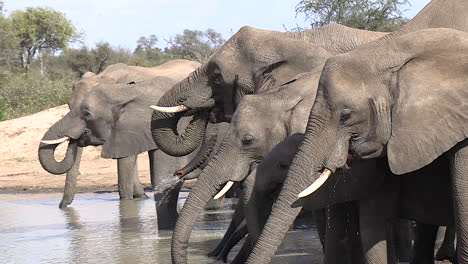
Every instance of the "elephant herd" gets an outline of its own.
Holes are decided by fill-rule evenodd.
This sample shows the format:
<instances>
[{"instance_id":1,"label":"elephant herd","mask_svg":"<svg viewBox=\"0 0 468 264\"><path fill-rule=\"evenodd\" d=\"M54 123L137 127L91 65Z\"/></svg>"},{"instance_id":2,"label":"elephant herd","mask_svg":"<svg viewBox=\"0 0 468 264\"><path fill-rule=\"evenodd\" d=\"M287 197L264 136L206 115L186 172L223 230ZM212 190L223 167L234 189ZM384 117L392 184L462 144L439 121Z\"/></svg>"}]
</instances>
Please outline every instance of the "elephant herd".
<instances>
[{"instance_id":1,"label":"elephant herd","mask_svg":"<svg viewBox=\"0 0 468 264\"><path fill-rule=\"evenodd\" d=\"M88 74L75 84L70 104L70 112L47 131L39 147L39 158L44 169L55 174L68 173L61 208L70 205L75 191L82 148L89 145L102 145L102 157L117 159L119 196L122 200L147 197L139 180L136 160L139 153L149 151L152 185L158 189L166 177L175 178L157 211L160 228L174 229L171 247L172 263L187 263L187 251L191 231L209 200L222 198L233 186L240 186L239 204L221 244L209 254L225 260L230 249L244 238L242 246L232 263L269 263L288 230L301 211L314 211L324 251L324 263L397 263L398 254L413 247L411 263L434 263L434 247L438 226L447 226L446 239L438 257L457 263L468 263L468 2L464 0L433 0L404 26L391 33L373 32L334 25L298 32L280 32L243 27L235 34L204 63L176 60L150 69L116 64L97 75ZM179 215L175 208L181 180L198 178ZM396 237L409 237L410 230L396 219L409 219L415 222L414 246L398 244ZM62 161L55 161L54 150L62 142L68 142L67 154ZM453 248L456 233L456 252Z\"/></svg>"}]
</instances>

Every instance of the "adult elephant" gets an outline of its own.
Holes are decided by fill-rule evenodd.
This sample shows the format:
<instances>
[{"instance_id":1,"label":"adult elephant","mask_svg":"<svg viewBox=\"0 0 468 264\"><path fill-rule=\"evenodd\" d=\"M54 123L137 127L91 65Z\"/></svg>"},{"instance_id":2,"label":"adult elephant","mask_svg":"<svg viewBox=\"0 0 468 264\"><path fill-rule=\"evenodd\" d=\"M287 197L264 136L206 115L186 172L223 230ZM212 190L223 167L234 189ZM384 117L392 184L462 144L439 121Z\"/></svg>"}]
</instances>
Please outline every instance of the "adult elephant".
<instances>
[{"instance_id":1,"label":"adult elephant","mask_svg":"<svg viewBox=\"0 0 468 264\"><path fill-rule=\"evenodd\" d=\"M305 137L294 160L286 181L264 229L247 263L268 263L270 259L299 209L295 207L301 203L298 198L314 194L308 199L314 201L328 200L327 195L333 195L333 182L338 178L329 176L345 165L351 156L355 159L371 159L387 155L389 169L397 175L426 169L407 194L410 199L421 186L437 189L442 184L451 185L453 195L455 223L457 236L457 255L459 263L468 263L468 247L467 190L465 182L468 175L465 164L468 160L467 142L468 130L468 110L466 106L468 81L466 77L468 70L466 60L468 33L449 29L426 29L380 43L372 43L345 54L330 58L327 62L322 73L315 103L311 112ZM366 218L361 218L361 228L365 222L368 228L360 231L363 238L369 230L375 230L367 234L369 239L363 241L369 264L373 260L385 261L386 254L382 254L386 239L384 229L377 232L387 218L393 215L394 202L391 198L396 194L393 188L398 181L409 182L413 179L407 175L400 177L384 177L387 182L380 196L370 201L360 209ZM443 214L426 215L423 210L417 210L415 215L423 222L439 220L444 223ZM437 170L436 177L424 177ZM427 192L426 196L435 196L435 192Z\"/></svg>"},{"instance_id":2,"label":"adult elephant","mask_svg":"<svg viewBox=\"0 0 468 264\"><path fill-rule=\"evenodd\" d=\"M175 156L184 155L191 152L197 147L204 136L207 117L202 116L205 110L216 107L225 120L229 120L236 108L240 100L244 95L265 93L290 79L295 75L302 72L308 72L320 64L330 55L350 50L360 45L384 36L385 33L367 31L354 29L339 25L329 25L320 28L297 33L262 30L249 27L243 27L235 34L205 63L183 80L178 83L161 98L153 115L152 128L153 137L158 146L167 154ZM176 129L178 121L188 109L185 115L194 115L194 121L184 132L179 134Z\"/></svg>"},{"instance_id":3,"label":"adult elephant","mask_svg":"<svg viewBox=\"0 0 468 264\"><path fill-rule=\"evenodd\" d=\"M59 174L67 172L67 177L63 199L60 205L61 209L71 203L75 192L81 149L78 145L79 140L81 146L92 145L103 145L102 157L117 159L118 165L119 192L121 199L131 199L145 196L143 189L139 181L136 166L136 155L145 151L149 151L151 179L153 185L157 185L161 181L163 176L171 174L175 168L181 166L189 160L172 158L158 150L152 139L149 131L151 111L146 103L149 99L156 100L175 83L197 67L200 63L183 60L175 60L153 68L144 68L119 64L110 66L101 74L87 77L75 83L70 104L70 112L47 131L39 148L39 157L43 168L54 174ZM71 138L64 161L57 162L54 157L54 151L59 142ZM168 77L160 78L161 84L154 80L146 85L154 85L154 89L135 88L133 83L140 87L143 80L150 80L159 75ZM90 103L94 107L93 111L86 110ZM115 104L120 100L125 103L120 105ZM170 211L174 216L175 209ZM92 137L99 134L98 139ZM161 227L166 225L161 222ZM94 120L89 122L90 117ZM99 107L96 102L100 103Z\"/></svg>"}]
</instances>

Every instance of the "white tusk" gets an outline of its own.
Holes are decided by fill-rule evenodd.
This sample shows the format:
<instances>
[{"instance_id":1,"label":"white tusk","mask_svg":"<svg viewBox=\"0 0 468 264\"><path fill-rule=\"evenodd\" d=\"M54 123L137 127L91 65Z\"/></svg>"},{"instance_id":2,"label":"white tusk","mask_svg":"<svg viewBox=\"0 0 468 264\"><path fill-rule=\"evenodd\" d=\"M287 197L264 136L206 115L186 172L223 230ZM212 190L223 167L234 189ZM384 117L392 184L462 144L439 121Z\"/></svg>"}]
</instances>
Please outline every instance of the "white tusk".
<instances>
[{"instance_id":1,"label":"white tusk","mask_svg":"<svg viewBox=\"0 0 468 264\"><path fill-rule=\"evenodd\" d=\"M41 143L48 144L48 145L59 144L70 140L70 137L64 136L66 137L59 138L61 139L51 140L42 140Z\"/></svg>"},{"instance_id":2,"label":"white tusk","mask_svg":"<svg viewBox=\"0 0 468 264\"><path fill-rule=\"evenodd\" d=\"M222 197L230 190L234 183L233 181L228 181L221 191L217 193L214 197L215 201L216 200Z\"/></svg>"},{"instance_id":3,"label":"white tusk","mask_svg":"<svg viewBox=\"0 0 468 264\"><path fill-rule=\"evenodd\" d=\"M152 109L160 112L171 113L177 113L186 111L190 109L186 106L182 105L170 107L164 107L153 105L151 105L150 108L152 108Z\"/></svg>"},{"instance_id":4,"label":"white tusk","mask_svg":"<svg viewBox=\"0 0 468 264\"><path fill-rule=\"evenodd\" d=\"M328 179L332 172L330 170L326 169L325 169L317 180L313 183L310 186L300 193L299 192L298 198L302 198L308 196L313 193L324 184L327 179Z\"/></svg>"}]
</instances>

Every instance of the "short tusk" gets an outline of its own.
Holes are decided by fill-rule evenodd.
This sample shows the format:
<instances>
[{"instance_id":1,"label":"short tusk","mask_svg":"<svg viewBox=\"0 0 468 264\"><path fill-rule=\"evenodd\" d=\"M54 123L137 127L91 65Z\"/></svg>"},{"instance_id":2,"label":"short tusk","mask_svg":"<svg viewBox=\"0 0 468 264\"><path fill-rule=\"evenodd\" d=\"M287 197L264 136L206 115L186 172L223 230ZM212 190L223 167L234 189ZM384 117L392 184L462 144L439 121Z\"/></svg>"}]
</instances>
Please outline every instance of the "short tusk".
<instances>
[{"instance_id":1,"label":"short tusk","mask_svg":"<svg viewBox=\"0 0 468 264\"><path fill-rule=\"evenodd\" d=\"M40 142L48 145L60 144L62 143L70 140L70 137L64 136L66 137L59 138L61 139L51 140L43 140Z\"/></svg>"},{"instance_id":2,"label":"short tusk","mask_svg":"<svg viewBox=\"0 0 468 264\"><path fill-rule=\"evenodd\" d=\"M230 190L234 183L233 181L228 181L221 191L217 193L214 197L215 201L216 200L222 197Z\"/></svg>"},{"instance_id":3,"label":"short tusk","mask_svg":"<svg viewBox=\"0 0 468 264\"><path fill-rule=\"evenodd\" d=\"M152 108L152 109L160 112L171 113L177 113L186 111L190 109L190 108L184 105L175 106L171 107L164 107L153 105L151 105L150 108Z\"/></svg>"},{"instance_id":4,"label":"short tusk","mask_svg":"<svg viewBox=\"0 0 468 264\"><path fill-rule=\"evenodd\" d=\"M313 183L310 186L300 193L299 192L298 198L302 198L310 195L313 193L324 184L331 174L332 173L329 169L325 169L317 180Z\"/></svg>"}]
</instances>

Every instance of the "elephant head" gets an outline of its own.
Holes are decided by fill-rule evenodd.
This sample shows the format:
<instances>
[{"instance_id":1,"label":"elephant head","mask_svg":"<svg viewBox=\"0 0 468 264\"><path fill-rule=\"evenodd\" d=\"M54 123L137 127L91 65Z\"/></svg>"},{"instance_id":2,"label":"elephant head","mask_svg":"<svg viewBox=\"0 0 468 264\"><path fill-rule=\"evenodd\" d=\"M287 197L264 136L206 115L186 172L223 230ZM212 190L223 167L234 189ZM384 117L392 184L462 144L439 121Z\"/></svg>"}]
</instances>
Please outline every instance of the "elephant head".
<instances>
[{"instance_id":1,"label":"elephant head","mask_svg":"<svg viewBox=\"0 0 468 264\"><path fill-rule=\"evenodd\" d=\"M304 139L291 166L286 180L270 217L247 263L268 263L300 209L293 206L301 196L315 201L322 199L334 191L325 187L339 175L333 175L340 168L345 167L349 160L370 159L386 156L391 171L396 174L403 174L424 167L468 136L468 109L465 103L468 99L467 59L468 45L468 34L450 29L427 29L386 41L384 45L380 43L372 43L327 60L321 76L315 102L311 111Z\"/></svg>"},{"instance_id":2,"label":"elephant head","mask_svg":"<svg viewBox=\"0 0 468 264\"><path fill-rule=\"evenodd\" d=\"M178 83L160 99L152 118L153 137L158 146L166 153L175 156L180 156L191 152L199 145L202 140L207 117L200 118L200 110L212 108L216 106L221 109L228 120L235 110L241 98L245 95L263 93L291 78L298 73L307 72L321 64L330 56L328 52L315 44L309 43L302 39L294 39L285 34L280 32L261 30L249 27L243 27L234 35L202 65L185 79ZM187 115L195 115L195 121L181 134L177 133L176 127L179 119L188 110Z\"/></svg>"},{"instance_id":3,"label":"elephant head","mask_svg":"<svg viewBox=\"0 0 468 264\"><path fill-rule=\"evenodd\" d=\"M172 243L172 255L174 263L186 263L186 248L192 228L199 214L203 209L208 201L218 192L214 199L222 197L234 183L243 181L263 158L267 154L279 143L293 133L304 131L310 107L313 103L321 66L315 72L303 74L281 86L277 87L278 91L264 94L244 96L234 114L227 133L221 144L200 175L187 200L179 216L174 233Z\"/></svg>"},{"instance_id":4,"label":"elephant head","mask_svg":"<svg viewBox=\"0 0 468 264\"><path fill-rule=\"evenodd\" d=\"M176 82L168 77L157 77L150 81L138 83L120 84L100 84L87 94L80 104L50 128L46 133L39 148L39 156L42 166L51 173L58 174L66 172L73 164L77 145L83 146L92 145L103 145L101 156L105 158L119 158L133 155L156 148L151 135L150 126L151 110L148 106L152 101L157 99ZM65 158L62 162L57 162L54 157L54 151L58 144L67 140L71 140Z\"/></svg>"}]
</instances>

